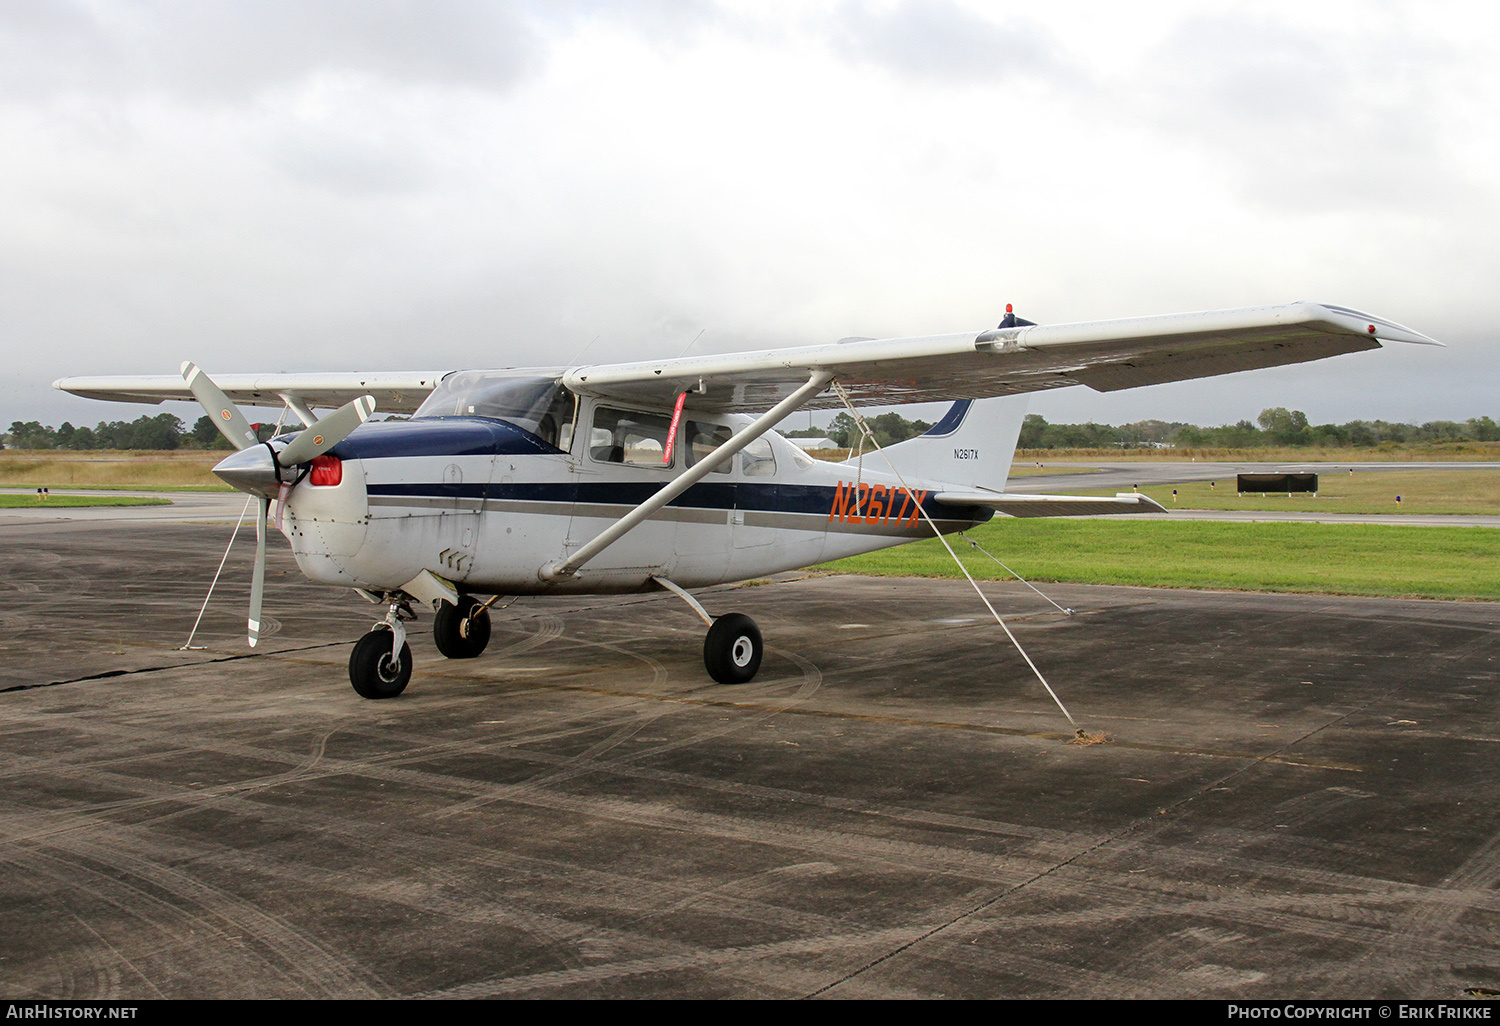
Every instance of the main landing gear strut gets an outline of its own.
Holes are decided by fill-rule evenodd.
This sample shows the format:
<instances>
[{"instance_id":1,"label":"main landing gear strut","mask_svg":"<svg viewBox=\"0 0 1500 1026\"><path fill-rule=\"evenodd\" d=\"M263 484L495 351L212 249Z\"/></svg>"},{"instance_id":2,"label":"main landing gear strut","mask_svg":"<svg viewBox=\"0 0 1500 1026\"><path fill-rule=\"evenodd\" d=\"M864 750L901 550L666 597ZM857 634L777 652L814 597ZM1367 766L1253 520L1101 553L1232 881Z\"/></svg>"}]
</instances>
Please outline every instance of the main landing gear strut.
<instances>
[{"instance_id":1,"label":"main landing gear strut","mask_svg":"<svg viewBox=\"0 0 1500 1026\"><path fill-rule=\"evenodd\" d=\"M704 662L709 675L720 684L741 684L750 682L758 671L763 655L763 641L757 626L749 616L737 613L729 613L716 618L712 622L704 642Z\"/></svg>"},{"instance_id":2,"label":"main landing gear strut","mask_svg":"<svg viewBox=\"0 0 1500 1026\"><path fill-rule=\"evenodd\" d=\"M676 595L689 605L709 626L704 645L704 665L711 678L722 684L744 684L752 680L758 671L764 652L762 637L754 620L745 614L732 613L713 618L690 593L664 577L652 577L656 584Z\"/></svg>"}]
</instances>

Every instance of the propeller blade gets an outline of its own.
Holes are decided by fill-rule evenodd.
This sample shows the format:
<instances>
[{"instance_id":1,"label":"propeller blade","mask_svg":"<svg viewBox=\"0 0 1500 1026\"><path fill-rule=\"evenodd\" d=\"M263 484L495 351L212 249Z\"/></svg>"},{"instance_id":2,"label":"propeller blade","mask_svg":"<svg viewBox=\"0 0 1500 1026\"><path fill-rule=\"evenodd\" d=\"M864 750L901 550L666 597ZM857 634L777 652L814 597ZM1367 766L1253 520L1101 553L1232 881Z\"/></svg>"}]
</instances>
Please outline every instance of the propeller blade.
<instances>
[{"instance_id":1,"label":"propeller blade","mask_svg":"<svg viewBox=\"0 0 1500 1026\"><path fill-rule=\"evenodd\" d=\"M375 398L366 394L320 419L302 432L277 454L277 461L284 468L307 462L333 448L373 414L375 407Z\"/></svg>"},{"instance_id":2,"label":"propeller blade","mask_svg":"<svg viewBox=\"0 0 1500 1026\"><path fill-rule=\"evenodd\" d=\"M257 496L258 504L256 528L257 532L256 553L253 572L248 621L248 645L253 648L257 645L260 634L265 571L266 545L269 499L263 495Z\"/></svg>"},{"instance_id":3,"label":"propeller blade","mask_svg":"<svg viewBox=\"0 0 1500 1026\"><path fill-rule=\"evenodd\" d=\"M181 366L182 375L193 394L215 425L229 442L239 451L256 444L258 439L254 430L237 408L203 371L191 362L186 360Z\"/></svg>"}]
</instances>

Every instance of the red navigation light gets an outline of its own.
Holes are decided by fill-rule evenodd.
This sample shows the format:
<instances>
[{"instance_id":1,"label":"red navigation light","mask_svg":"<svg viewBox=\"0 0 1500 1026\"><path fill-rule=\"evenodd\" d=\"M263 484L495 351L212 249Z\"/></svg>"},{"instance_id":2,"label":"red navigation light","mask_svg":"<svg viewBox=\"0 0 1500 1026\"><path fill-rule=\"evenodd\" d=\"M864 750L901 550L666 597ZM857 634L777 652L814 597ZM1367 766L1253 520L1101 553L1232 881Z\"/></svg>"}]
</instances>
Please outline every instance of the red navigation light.
<instances>
[{"instance_id":1,"label":"red navigation light","mask_svg":"<svg viewBox=\"0 0 1500 1026\"><path fill-rule=\"evenodd\" d=\"M316 486L338 486L342 480L342 464L339 458L328 455L321 455L313 459L309 480L310 484Z\"/></svg>"},{"instance_id":2,"label":"red navigation light","mask_svg":"<svg viewBox=\"0 0 1500 1026\"><path fill-rule=\"evenodd\" d=\"M1368 331L1371 335L1376 333L1376 326L1371 323L1368 327Z\"/></svg>"}]
</instances>

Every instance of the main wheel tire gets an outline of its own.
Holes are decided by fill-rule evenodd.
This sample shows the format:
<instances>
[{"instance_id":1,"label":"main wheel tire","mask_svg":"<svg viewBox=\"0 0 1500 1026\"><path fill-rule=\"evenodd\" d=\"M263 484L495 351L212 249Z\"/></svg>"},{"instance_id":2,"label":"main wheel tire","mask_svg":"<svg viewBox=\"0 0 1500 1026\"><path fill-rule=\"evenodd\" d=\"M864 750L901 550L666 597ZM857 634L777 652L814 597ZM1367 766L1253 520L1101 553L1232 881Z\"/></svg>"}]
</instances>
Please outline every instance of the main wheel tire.
<instances>
[{"instance_id":1,"label":"main wheel tire","mask_svg":"<svg viewBox=\"0 0 1500 1026\"><path fill-rule=\"evenodd\" d=\"M491 637L491 625L488 611L475 599L464 595L457 606L445 601L441 603L434 620L433 636L438 651L447 658L460 659L478 657L485 649Z\"/></svg>"},{"instance_id":2,"label":"main wheel tire","mask_svg":"<svg viewBox=\"0 0 1500 1026\"><path fill-rule=\"evenodd\" d=\"M709 630L704 645L704 662L709 675L716 681L723 684L741 684L750 682L757 673L763 654L763 641L757 626L751 618L742 614L733 613L716 618Z\"/></svg>"},{"instance_id":3,"label":"main wheel tire","mask_svg":"<svg viewBox=\"0 0 1500 1026\"><path fill-rule=\"evenodd\" d=\"M355 644L349 660L349 675L352 686L359 695L368 699L383 699L395 697L403 692L411 677L413 664L410 646L402 643L399 659L392 656L393 637L389 630L377 629L366 634Z\"/></svg>"}]
</instances>

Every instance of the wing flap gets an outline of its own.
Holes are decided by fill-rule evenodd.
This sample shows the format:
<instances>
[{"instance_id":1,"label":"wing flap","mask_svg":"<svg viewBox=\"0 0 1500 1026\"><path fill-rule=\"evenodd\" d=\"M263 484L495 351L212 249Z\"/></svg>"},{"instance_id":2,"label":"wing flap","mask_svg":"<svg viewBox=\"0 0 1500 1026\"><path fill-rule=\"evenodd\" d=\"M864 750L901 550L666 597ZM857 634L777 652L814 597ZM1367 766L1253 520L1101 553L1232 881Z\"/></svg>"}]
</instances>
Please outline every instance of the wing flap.
<instances>
[{"instance_id":1,"label":"wing flap","mask_svg":"<svg viewBox=\"0 0 1500 1026\"><path fill-rule=\"evenodd\" d=\"M933 496L936 501L947 505L988 507L1008 516L1020 518L1039 517L1092 516L1141 513L1164 513L1167 509L1147 496L1135 493L1118 493L1115 497L1031 494L1010 494L983 492L940 492Z\"/></svg>"}]
</instances>

